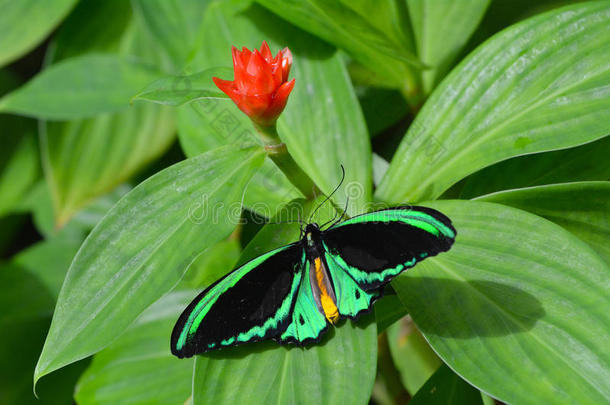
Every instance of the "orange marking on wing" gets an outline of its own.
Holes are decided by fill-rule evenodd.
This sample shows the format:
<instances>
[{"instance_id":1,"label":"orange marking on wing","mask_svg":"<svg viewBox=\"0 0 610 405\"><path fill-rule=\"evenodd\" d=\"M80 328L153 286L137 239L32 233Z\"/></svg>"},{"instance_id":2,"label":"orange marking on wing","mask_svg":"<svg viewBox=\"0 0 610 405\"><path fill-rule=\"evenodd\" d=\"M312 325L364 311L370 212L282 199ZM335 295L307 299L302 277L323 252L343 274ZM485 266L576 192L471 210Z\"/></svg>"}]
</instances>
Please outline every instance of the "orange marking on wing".
<instances>
[{"instance_id":1,"label":"orange marking on wing","mask_svg":"<svg viewBox=\"0 0 610 405\"><path fill-rule=\"evenodd\" d=\"M322 265L321 258L314 258L314 263L316 275L316 279L318 286L320 290L320 299L323 310L326 317L329 321L333 324L337 323L339 319L338 309L334 301L327 291L326 286L324 282L324 273L322 270Z\"/></svg>"}]
</instances>

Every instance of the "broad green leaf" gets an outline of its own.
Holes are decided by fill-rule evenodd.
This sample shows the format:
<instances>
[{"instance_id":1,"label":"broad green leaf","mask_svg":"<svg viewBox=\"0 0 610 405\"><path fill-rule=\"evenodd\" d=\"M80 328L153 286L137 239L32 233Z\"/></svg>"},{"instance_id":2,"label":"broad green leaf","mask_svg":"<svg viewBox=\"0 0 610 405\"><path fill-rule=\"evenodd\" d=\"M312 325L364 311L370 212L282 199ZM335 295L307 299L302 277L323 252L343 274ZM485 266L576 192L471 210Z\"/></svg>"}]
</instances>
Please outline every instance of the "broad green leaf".
<instances>
[{"instance_id":1,"label":"broad green leaf","mask_svg":"<svg viewBox=\"0 0 610 405\"><path fill-rule=\"evenodd\" d=\"M146 65L111 54L89 54L68 59L48 67L23 86L0 99L0 111L46 119L65 120L90 117L98 114L121 111L128 107L130 98L146 85L160 77L159 72Z\"/></svg>"},{"instance_id":2,"label":"broad green leaf","mask_svg":"<svg viewBox=\"0 0 610 405\"><path fill-rule=\"evenodd\" d=\"M208 353L196 358L193 382L193 404L224 403L255 404L265 403L334 404L368 404L374 381L377 349L376 328L371 316L356 323L348 321L328 332L321 344L308 346L304 348L279 346L276 342L255 343ZM299 228L297 224L269 225L264 227L243 252L242 262L281 245L292 242L299 237ZM318 200L306 205L305 209L297 202L286 207L285 214L281 219L297 219L297 210L302 210L302 218L322 200ZM328 219L335 211L327 204L321 208L320 220Z\"/></svg>"},{"instance_id":3,"label":"broad green leaf","mask_svg":"<svg viewBox=\"0 0 610 405\"><path fill-rule=\"evenodd\" d=\"M581 182L550 185L505 191L479 197L478 200L500 203L534 213L558 224L589 244L606 262L610 265L610 182Z\"/></svg>"},{"instance_id":4,"label":"broad green leaf","mask_svg":"<svg viewBox=\"0 0 610 405\"><path fill-rule=\"evenodd\" d=\"M264 403L333 404L368 404L375 376L376 352L376 329L373 321L366 326L357 326L348 321L343 325L334 329L322 343L308 348L278 346L275 342L260 343L255 347L231 348L205 356L198 356L195 361L194 386L194 404L223 403L256 404Z\"/></svg>"},{"instance_id":5,"label":"broad green leaf","mask_svg":"<svg viewBox=\"0 0 610 405\"><path fill-rule=\"evenodd\" d=\"M610 158L610 135L598 140L578 147L562 150L518 157L507 160L486 168L468 177L461 192L460 198L468 199L497 191L528 187L547 184L595 180L610 180Z\"/></svg>"},{"instance_id":6,"label":"broad green leaf","mask_svg":"<svg viewBox=\"0 0 610 405\"><path fill-rule=\"evenodd\" d=\"M564 0L538 0L534 2L530 0L493 0L490 4L469 45L472 46L477 46L494 34L511 25L530 17L550 10L554 8L562 7L569 3ZM587 0L576 0L571 3L586 1Z\"/></svg>"},{"instance_id":7,"label":"broad green leaf","mask_svg":"<svg viewBox=\"0 0 610 405\"><path fill-rule=\"evenodd\" d=\"M427 101L401 143L377 192L378 199L394 203L436 198L452 185L469 174L491 164L514 156L575 146L607 135L610 131L610 86L610 4L606 2L592 2L573 5L528 19L501 32L482 45L453 70Z\"/></svg>"},{"instance_id":8,"label":"broad green leaf","mask_svg":"<svg viewBox=\"0 0 610 405\"><path fill-rule=\"evenodd\" d=\"M189 266L183 278L177 288L201 288L211 284L233 269L238 261L241 253L241 247L238 239L233 233L228 239L219 242L203 251Z\"/></svg>"},{"instance_id":9,"label":"broad green leaf","mask_svg":"<svg viewBox=\"0 0 610 405\"><path fill-rule=\"evenodd\" d=\"M376 302L374 307L378 333L380 334L393 324L406 315L406 310L399 299L396 294L388 294L386 291L384 296L380 300Z\"/></svg>"},{"instance_id":10,"label":"broad green leaf","mask_svg":"<svg viewBox=\"0 0 610 405\"><path fill-rule=\"evenodd\" d=\"M407 4L405 1L385 0L380 0L373 2L366 0L338 0L344 5L354 10L363 18L376 29L384 34L394 43L413 53L415 48L412 33L412 28L408 16Z\"/></svg>"},{"instance_id":11,"label":"broad green leaf","mask_svg":"<svg viewBox=\"0 0 610 405\"><path fill-rule=\"evenodd\" d=\"M387 337L393 361L400 374L403 385L411 395L415 394L434 373L442 363L427 343L424 338L414 324L411 318L407 315L387 328Z\"/></svg>"},{"instance_id":12,"label":"broad green leaf","mask_svg":"<svg viewBox=\"0 0 610 405\"><path fill-rule=\"evenodd\" d=\"M365 17L339 1L315 0L257 0L260 4L299 27L343 49L354 58L366 66L388 78L398 87L407 91L415 91L414 68L419 68L423 66L410 50L411 44L407 42L397 43L378 29Z\"/></svg>"},{"instance_id":13,"label":"broad green leaf","mask_svg":"<svg viewBox=\"0 0 610 405\"><path fill-rule=\"evenodd\" d=\"M0 356L2 360L0 364L0 401L4 404L46 404L62 404L71 403L74 384L83 368L83 364L77 364L57 374L39 386L37 392L40 399L35 398L33 391L32 378L37 356L42 347L51 318L56 298L69 265L81 242L56 239L35 244L13 257L10 263L0 266L0 284L3 290L0 299L3 310L0 316Z\"/></svg>"},{"instance_id":14,"label":"broad green leaf","mask_svg":"<svg viewBox=\"0 0 610 405\"><path fill-rule=\"evenodd\" d=\"M610 267L586 244L556 224L527 212L497 204L455 200L426 204L446 214L453 222L458 232L455 244L450 251L425 261L394 280L392 284L416 324L437 354L458 374L474 386L506 403L527 404L556 403L607 403L610 399L610 354L607 341L610 325L609 305Z\"/></svg>"},{"instance_id":15,"label":"broad green leaf","mask_svg":"<svg viewBox=\"0 0 610 405\"><path fill-rule=\"evenodd\" d=\"M334 50L310 35L289 25L258 5L252 5L245 10L243 6L216 2L209 6L203 26L202 38L215 38L209 46L202 48L199 57L201 68L231 65L230 46L259 48L263 40L267 40L275 53L285 46L290 48L293 55L292 77L296 78L296 83L284 112L278 122L280 136L295 160L324 193L330 193L341 181L341 163L345 168L346 176L343 187L338 191L335 202L343 206L347 193L351 193L348 214L362 212L371 195L371 161L370 144L365 125L354 91L342 60ZM258 139L247 118L228 100L216 100L193 104L197 111L186 110L192 117L195 112L201 113L199 121L208 120L208 131L199 130L198 137L208 139L213 136L221 142L247 143L251 139ZM180 117L179 122L179 132L183 129ZM223 30L226 25L232 30Z\"/></svg>"},{"instance_id":16,"label":"broad green leaf","mask_svg":"<svg viewBox=\"0 0 610 405\"><path fill-rule=\"evenodd\" d=\"M445 74L480 22L491 0L462 0L457 2L450 0L406 0L413 29L419 59L430 68L422 71L422 82L423 90L427 95Z\"/></svg>"},{"instance_id":17,"label":"broad green leaf","mask_svg":"<svg viewBox=\"0 0 610 405\"><path fill-rule=\"evenodd\" d=\"M86 357L106 347L124 331L147 307L172 288L181 278L189 263L206 247L226 237L235 225L234 206L239 207L242 191L250 177L262 162L263 156L261 149L239 149L227 146L178 163L158 173L140 184L118 202L90 234L72 263L59 297L52 324L35 372L35 382L42 376L79 359Z\"/></svg>"},{"instance_id":18,"label":"broad green leaf","mask_svg":"<svg viewBox=\"0 0 610 405\"><path fill-rule=\"evenodd\" d=\"M57 298L69 266L84 238L72 238L57 237L33 244L13 257L12 262L15 265L27 270L28 273L36 277L37 281L42 285L52 299L54 304ZM52 314L53 305L50 305L48 315Z\"/></svg>"},{"instance_id":19,"label":"broad green leaf","mask_svg":"<svg viewBox=\"0 0 610 405\"><path fill-rule=\"evenodd\" d=\"M2 139L2 148L0 152L0 216L19 209L18 205L31 189L41 174L39 151L36 139L35 122L18 117L0 115L0 135Z\"/></svg>"},{"instance_id":20,"label":"broad green leaf","mask_svg":"<svg viewBox=\"0 0 610 405\"><path fill-rule=\"evenodd\" d=\"M227 77L232 73L231 69L225 68L211 68L201 72L185 76L173 76L160 79L153 82L148 85L133 97L132 101L145 101L174 106L179 106L194 101L204 99L224 99L229 98L214 83L212 77Z\"/></svg>"},{"instance_id":21,"label":"broad green leaf","mask_svg":"<svg viewBox=\"0 0 610 405\"><path fill-rule=\"evenodd\" d=\"M483 405L480 392L475 388L464 381L449 368L443 364L430 378L411 400L408 404L415 405Z\"/></svg>"},{"instance_id":22,"label":"broad green leaf","mask_svg":"<svg viewBox=\"0 0 610 405\"><path fill-rule=\"evenodd\" d=\"M0 0L0 33L0 67L20 57L41 42L70 11L77 0L50 0L43 2L36 0L22 0L18 1L8 0Z\"/></svg>"},{"instance_id":23,"label":"broad green leaf","mask_svg":"<svg viewBox=\"0 0 610 405\"><path fill-rule=\"evenodd\" d=\"M132 0L132 4L136 13L152 36L155 42L159 42L171 60L175 70L182 69L195 50L198 34L206 8L210 2L209 0Z\"/></svg>"},{"instance_id":24,"label":"broad green leaf","mask_svg":"<svg viewBox=\"0 0 610 405\"><path fill-rule=\"evenodd\" d=\"M76 387L75 398L79 404L123 404L146 403L182 405L191 394L191 381L193 370L193 361L181 360L171 355L168 342L173 327L180 314L189 302L192 292L179 292L166 295L145 311L123 335L107 348L95 355L91 364L80 378Z\"/></svg>"},{"instance_id":25,"label":"broad green leaf","mask_svg":"<svg viewBox=\"0 0 610 405\"><path fill-rule=\"evenodd\" d=\"M91 231L107 212L114 206L116 202L132 188L124 183L110 192L99 197L92 201L84 208L79 211L61 228L57 228L54 216L52 199L47 185L44 180L40 180L33 188L22 202L20 209L23 211L31 211L33 216L33 221L37 231L47 239L53 239L58 237L72 239L79 238Z\"/></svg>"},{"instance_id":26,"label":"broad green leaf","mask_svg":"<svg viewBox=\"0 0 610 405\"><path fill-rule=\"evenodd\" d=\"M168 107L149 105L136 105L121 113L104 115L93 119L64 122L44 122L40 125L45 174L50 185L55 209L56 223L62 225L91 200L107 192L128 179L141 168L166 150L174 139L174 127L172 112Z\"/></svg>"},{"instance_id":27,"label":"broad green leaf","mask_svg":"<svg viewBox=\"0 0 610 405\"><path fill-rule=\"evenodd\" d=\"M52 60L55 62L89 52L106 53L117 52L120 42L132 19L131 5L128 1L122 0L80 0L74 9L62 24L53 36L45 57L46 61Z\"/></svg>"}]
</instances>

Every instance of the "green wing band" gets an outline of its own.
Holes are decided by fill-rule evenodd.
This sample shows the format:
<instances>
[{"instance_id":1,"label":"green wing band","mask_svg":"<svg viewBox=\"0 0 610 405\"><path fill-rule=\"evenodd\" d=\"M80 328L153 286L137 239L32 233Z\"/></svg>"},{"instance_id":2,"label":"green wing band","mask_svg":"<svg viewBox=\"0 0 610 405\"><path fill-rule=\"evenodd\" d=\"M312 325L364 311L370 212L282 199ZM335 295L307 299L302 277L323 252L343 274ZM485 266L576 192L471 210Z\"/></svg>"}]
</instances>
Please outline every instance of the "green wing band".
<instances>
[{"instance_id":1,"label":"green wing band","mask_svg":"<svg viewBox=\"0 0 610 405\"><path fill-rule=\"evenodd\" d=\"M442 235L448 238L455 238L455 234L454 230L447 226L442 222L431 215L421 211L405 209L389 209L356 216L340 223L335 227L341 227L346 225L370 222L387 222L396 221L411 225L438 236Z\"/></svg>"},{"instance_id":2,"label":"green wing band","mask_svg":"<svg viewBox=\"0 0 610 405\"><path fill-rule=\"evenodd\" d=\"M352 277L351 273L357 269L349 267L339 256L329 253L328 249L324 245L327 265L333 281L335 293L337 300L337 306L341 315L349 317L353 319L359 316L359 314L369 309L374 299L378 298L380 294L379 290L366 291L361 288Z\"/></svg>"},{"instance_id":3,"label":"green wing band","mask_svg":"<svg viewBox=\"0 0 610 405\"><path fill-rule=\"evenodd\" d=\"M334 267L340 268L359 284L381 283L388 279L396 276L406 269L415 265L418 260L415 258L391 268L387 268L378 272L371 272L363 271L346 263L344 259L340 255L331 253L327 246L324 244L324 248L327 253L327 260L329 263L329 268L333 266L330 264L331 260L334 264ZM333 276L333 282L334 280L334 274ZM329 255L331 259L328 258Z\"/></svg>"}]
</instances>

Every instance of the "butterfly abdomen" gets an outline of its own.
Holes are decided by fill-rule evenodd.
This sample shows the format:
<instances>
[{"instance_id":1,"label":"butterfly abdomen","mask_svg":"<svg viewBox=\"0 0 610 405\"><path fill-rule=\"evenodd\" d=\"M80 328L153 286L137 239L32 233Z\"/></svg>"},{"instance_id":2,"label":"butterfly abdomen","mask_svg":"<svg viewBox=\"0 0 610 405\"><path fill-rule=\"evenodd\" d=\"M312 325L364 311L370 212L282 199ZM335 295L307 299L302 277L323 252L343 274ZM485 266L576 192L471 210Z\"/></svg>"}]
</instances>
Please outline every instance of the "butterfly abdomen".
<instances>
[{"instance_id":1,"label":"butterfly abdomen","mask_svg":"<svg viewBox=\"0 0 610 405\"><path fill-rule=\"evenodd\" d=\"M322 258L318 256L312 260L310 274L310 283L315 300L319 310L332 324L336 324L339 320L339 314L336 296L329 277L327 269Z\"/></svg>"}]
</instances>

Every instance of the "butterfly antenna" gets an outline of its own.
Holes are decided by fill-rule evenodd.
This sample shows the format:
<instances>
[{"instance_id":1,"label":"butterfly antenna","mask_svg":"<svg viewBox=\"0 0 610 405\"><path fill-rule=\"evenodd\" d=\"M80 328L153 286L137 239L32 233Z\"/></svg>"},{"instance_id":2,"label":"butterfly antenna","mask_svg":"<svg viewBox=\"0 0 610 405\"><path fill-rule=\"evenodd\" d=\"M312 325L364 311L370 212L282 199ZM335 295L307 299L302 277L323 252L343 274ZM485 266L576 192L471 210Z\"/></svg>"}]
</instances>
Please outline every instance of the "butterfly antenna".
<instances>
[{"instance_id":1,"label":"butterfly antenna","mask_svg":"<svg viewBox=\"0 0 610 405\"><path fill-rule=\"evenodd\" d=\"M322 203L320 203L310 215L307 222L310 223L315 214L319 209L322 206L328 201L329 201L332 196L336 193L341 186L345 178L345 170L343 165L341 164L342 175L341 179L339 183L332 192L331 194L326 197Z\"/></svg>"},{"instance_id":2,"label":"butterfly antenna","mask_svg":"<svg viewBox=\"0 0 610 405\"><path fill-rule=\"evenodd\" d=\"M335 219L338 213L338 210L335 214L332 219L320 226L321 229L330 223L333 222L331 226L329 228L333 227L340 222L341 222L345 215L348 207L349 200L349 196L347 196L345 205L342 213L340 217L335 221Z\"/></svg>"}]
</instances>

